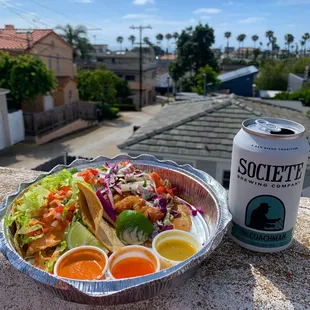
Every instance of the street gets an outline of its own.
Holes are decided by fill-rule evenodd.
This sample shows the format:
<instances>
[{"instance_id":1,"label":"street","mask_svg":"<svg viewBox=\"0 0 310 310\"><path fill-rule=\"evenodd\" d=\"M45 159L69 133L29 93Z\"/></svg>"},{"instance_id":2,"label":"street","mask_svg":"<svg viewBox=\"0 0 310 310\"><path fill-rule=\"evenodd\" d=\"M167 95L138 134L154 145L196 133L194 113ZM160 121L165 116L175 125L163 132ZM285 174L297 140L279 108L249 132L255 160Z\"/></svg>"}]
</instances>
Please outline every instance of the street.
<instances>
[{"instance_id":1,"label":"street","mask_svg":"<svg viewBox=\"0 0 310 310\"><path fill-rule=\"evenodd\" d=\"M115 120L102 122L97 126L74 133L43 145L38 145L26 143L19 143L0 153L0 166L4 167L32 169L45 162L62 154L67 153L74 156L90 157L92 158L101 155L112 157L116 155L121 151L116 147L130 137L133 132L133 125L139 126L149 121L161 108L161 104L146 106L141 112L121 112L121 116Z\"/></svg>"}]
</instances>

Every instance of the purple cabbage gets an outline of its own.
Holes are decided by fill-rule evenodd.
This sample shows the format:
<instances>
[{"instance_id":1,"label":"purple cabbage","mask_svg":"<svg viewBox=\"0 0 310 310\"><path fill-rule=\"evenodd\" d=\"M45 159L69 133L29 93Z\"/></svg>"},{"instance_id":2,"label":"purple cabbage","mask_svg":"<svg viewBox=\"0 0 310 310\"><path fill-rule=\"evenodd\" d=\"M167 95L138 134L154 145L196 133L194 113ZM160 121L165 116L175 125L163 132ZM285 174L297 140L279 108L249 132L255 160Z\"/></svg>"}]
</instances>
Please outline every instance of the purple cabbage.
<instances>
[{"instance_id":1,"label":"purple cabbage","mask_svg":"<svg viewBox=\"0 0 310 310\"><path fill-rule=\"evenodd\" d=\"M178 218L181 217L181 213L180 212L173 209L171 209L170 213L174 218Z\"/></svg>"},{"instance_id":2,"label":"purple cabbage","mask_svg":"<svg viewBox=\"0 0 310 310\"><path fill-rule=\"evenodd\" d=\"M165 216L167 212L167 208L168 202L166 199L161 196L157 196L157 197L154 201L154 206L159 208L164 215Z\"/></svg>"},{"instance_id":3,"label":"purple cabbage","mask_svg":"<svg viewBox=\"0 0 310 310\"><path fill-rule=\"evenodd\" d=\"M182 203L188 207L191 212L192 216L196 216L198 212L200 212L198 213L202 212L201 208L200 211L199 211L196 209L194 207L184 200L178 197L178 200Z\"/></svg>"},{"instance_id":4,"label":"purple cabbage","mask_svg":"<svg viewBox=\"0 0 310 310\"><path fill-rule=\"evenodd\" d=\"M105 211L110 218L115 222L117 218L117 214L111 204L107 199L106 200L99 189L98 191L97 189L96 194L102 205Z\"/></svg>"},{"instance_id":5,"label":"purple cabbage","mask_svg":"<svg viewBox=\"0 0 310 310\"><path fill-rule=\"evenodd\" d=\"M174 226L172 225L168 225L160 227L160 232L162 232L168 230L173 230L174 228Z\"/></svg>"},{"instance_id":6,"label":"purple cabbage","mask_svg":"<svg viewBox=\"0 0 310 310\"><path fill-rule=\"evenodd\" d=\"M120 195L122 195L123 194L119 185L114 185L113 187L116 192Z\"/></svg>"}]
</instances>

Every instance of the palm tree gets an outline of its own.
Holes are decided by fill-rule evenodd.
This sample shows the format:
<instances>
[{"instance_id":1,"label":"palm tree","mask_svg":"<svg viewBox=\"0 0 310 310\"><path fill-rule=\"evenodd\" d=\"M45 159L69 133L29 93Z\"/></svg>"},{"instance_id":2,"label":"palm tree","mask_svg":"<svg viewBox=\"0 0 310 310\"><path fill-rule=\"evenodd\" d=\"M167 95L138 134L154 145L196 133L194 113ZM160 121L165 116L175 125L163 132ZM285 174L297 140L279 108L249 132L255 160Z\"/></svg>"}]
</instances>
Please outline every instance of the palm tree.
<instances>
[{"instance_id":1,"label":"palm tree","mask_svg":"<svg viewBox=\"0 0 310 310\"><path fill-rule=\"evenodd\" d=\"M66 40L67 42L73 46L73 56L74 60L76 59L78 54L77 49L78 51L78 46L81 45L86 46L85 42L86 43L90 44L87 38L86 39L87 33L87 29L85 26L81 25L76 26L75 28L69 24L68 24L64 26L59 25L55 28L60 30L64 33L60 34L62 38ZM84 52L87 53L86 49Z\"/></svg>"},{"instance_id":2,"label":"palm tree","mask_svg":"<svg viewBox=\"0 0 310 310\"><path fill-rule=\"evenodd\" d=\"M301 55L304 54L305 56L306 52L305 48L306 42L303 38L303 40L300 40L301 50ZM301 37L304 38L304 36Z\"/></svg>"},{"instance_id":3,"label":"palm tree","mask_svg":"<svg viewBox=\"0 0 310 310\"><path fill-rule=\"evenodd\" d=\"M151 43L149 37L144 37L143 40L144 43L148 45L152 44Z\"/></svg>"},{"instance_id":4,"label":"palm tree","mask_svg":"<svg viewBox=\"0 0 310 310\"><path fill-rule=\"evenodd\" d=\"M294 36L291 34L286 34L285 36L285 40L287 44L288 48L288 56L290 52L290 46L294 41Z\"/></svg>"},{"instance_id":5,"label":"palm tree","mask_svg":"<svg viewBox=\"0 0 310 310\"><path fill-rule=\"evenodd\" d=\"M309 33L305 33L302 38L305 42L305 56L306 54L307 46L307 42L310 38L310 34Z\"/></svg>"},{"instance_id":6,"label":"palm tree","mask_svg":"<svg viewBox=\"0 0 310 310\"><path fill-rule=\"evenodd\" d=\"M179 36L178 32L174 32L172 35L173 39L174 37L175 43L174 41L175 45L175 53L176 55L177 47L177 41L179 37Z\"/></svg>"},{"instance_id":7,"label":"palm tree","mask_svg":"<svg viewBox=\"0 0 310 310\"><path fill-rule=\"evenodd\" d=\"M133 35L130 35L128 38L128 39L131 43L132 44L132 48L133 50L134 43L136 39L137 38Z\"/></svg>"},{"instance_id":8,"label":"palm tree","mask_svg":"<svg viewBox=\"0 0 310 310\"><path fill-rule=\"evenodd\" d=\"M227 54L227 59L229 55L229 40L231 36L231 32L225 32L224 35L227 40L227 52L226 50Z\"/></svg>"},{"instance_id":9,"label":"palm tree","mask_svg":"<svg viewBox=\"0 0 310 310\"><path fill-rule=\"evenodd\" d=\"M242 42L242 46L243 48L243 43L246 37L246 35L244 34L240 34L237 38L238 42L239 40L239 45L238 58L239 58L240 49L240 45ZM242 59L243 57L243 50L242 52Z\"/></svg>"},{"instance_id":10,"label":"palm tree","mask_svg":"<svg viewBox=\"0 0 310 310\"><path fill-rule=\"evenodd\" d=\"M259 38L259 36L258 35L254 35L253 34L252 39L254 43L254 48L256 48L256 42Z\"/></svg>"},{"instance_id":11,"label":"palm tree","mask_svg":"<svg viewBox=\"0 0 310 310\"><path fill-rule=\"evenodd\" d=\"M268 47L271 43L272 39L274 36L274 32L270 30L266 31L265 35L268 39L269 43L267 45Z\"/></svg>"},{"instance_id":12,"label":"palm tree","mask_svg":"<svg viewBox=\"0 0 310 310\"><path fill-rule=\"evenodd\" d=\"M122 44L124 40L125 39L121 36L118 36L116 39L117 43L121 44L120 45L120 49L122 52Z\"/></svg>"},{"instance_id":13,"label":"palm tree","mask_svg":"<svg viewBox=\"0 0 310 310\"><path fill-rule=\"evenodd\" d=\"M169 43L172 38L172 35L169 33L168 32L165 36L165 37L167 41L167 53L168 55Z\"/></svg>"},{"instance_id":14,"label":"palm tree","mask_svg":"<svg viewBox=\"0 0 310 310\"><path fill-rule=\"evenodd\" d=\"M160 45L161 45L161 41L162 42L164 38L163 34L160 33L156 35L157 44Z\"/></svg>"}]
</instances>

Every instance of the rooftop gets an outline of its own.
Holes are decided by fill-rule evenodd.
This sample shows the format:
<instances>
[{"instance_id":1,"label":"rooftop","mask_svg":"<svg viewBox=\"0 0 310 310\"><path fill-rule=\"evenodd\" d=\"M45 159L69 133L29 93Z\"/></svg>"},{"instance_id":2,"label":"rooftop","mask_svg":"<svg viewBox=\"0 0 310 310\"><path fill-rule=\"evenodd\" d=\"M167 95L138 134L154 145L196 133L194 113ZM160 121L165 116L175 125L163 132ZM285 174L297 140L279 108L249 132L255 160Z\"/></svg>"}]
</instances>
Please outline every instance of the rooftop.
<instances>
[{"instance_id":1,"label":"rooftop","mask_svg":"<svg viewBox=\"0 0 310 310\"><path fill-rule=\"evenodd\" d=\"M249 66L247 67L235 70L230 72L224 73L219 75L218 78L221 82L225 82L238 78L251 74L254 74L259 72L259 70L254 66Z\"/></svg>"},{"instance_id":2,"label":"rooftop","mask_svg":"<svg viewBox=\"0 0 310 310\"><path fill-rule=\"evenodd\" d=\"M31 48L33 44L37 43L39 41L48 35L54 33L53 29L17 29L12 25L5 25L5 28L0 28L0 50L25 50Z\"/></svg>"},{"instance_id":3,"label":"rooftop","mask_svg":"<svg viewBox=\"0 0 310 310\"><path fill-rule=\"evenodd\" d=\"M220 95L222 96L195 100L191 102L184 102L169 105L165 107L151 120L134 133L127 141L119 146L124 151L131 153L150 153L156 155L162 154L190 156L194 156L200 158L215 158L230 159L231 155L233 139L240 128L241 124L244 119L255 117L275 117L294 120L304 125L306 129L306 136L310 137L310 120L301 112L291 108L276 106L260 101L255 101L242 97L237 97L233 95Z\"/></svg>"}]
</instances>

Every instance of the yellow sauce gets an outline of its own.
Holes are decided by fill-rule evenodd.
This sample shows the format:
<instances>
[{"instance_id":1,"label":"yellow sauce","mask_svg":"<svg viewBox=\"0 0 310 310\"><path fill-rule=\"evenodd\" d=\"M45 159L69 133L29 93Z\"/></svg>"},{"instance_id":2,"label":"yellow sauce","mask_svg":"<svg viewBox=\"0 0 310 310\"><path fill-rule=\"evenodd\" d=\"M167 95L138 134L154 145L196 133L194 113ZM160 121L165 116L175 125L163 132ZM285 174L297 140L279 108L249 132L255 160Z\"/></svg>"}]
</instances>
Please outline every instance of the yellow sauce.
<instances>
[{"instance_id":1,"label":"yellow sauce","mask_svg":"<svg viewBox=\"0 0 310 310\"><path fill-rule=\"evenodd\" d=\"M156 248L159 254L167 259L177 261L183 261L187 259L193 255L197 252L193 245L183 240L179 239L168 239L159 243L159 244Z\"/></svg>"}]
</instances>

